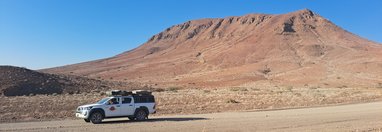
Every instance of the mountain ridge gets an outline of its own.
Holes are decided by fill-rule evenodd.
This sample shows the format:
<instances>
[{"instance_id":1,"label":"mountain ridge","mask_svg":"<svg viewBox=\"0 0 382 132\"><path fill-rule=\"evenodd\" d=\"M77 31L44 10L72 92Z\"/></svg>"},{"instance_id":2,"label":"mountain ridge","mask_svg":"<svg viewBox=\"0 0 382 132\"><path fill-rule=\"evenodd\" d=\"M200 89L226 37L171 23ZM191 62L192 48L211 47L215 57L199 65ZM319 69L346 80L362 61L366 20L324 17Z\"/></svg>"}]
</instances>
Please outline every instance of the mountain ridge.
<instances>
[{"instance_id":1,"label":"mountain ridge","mask_svg":"<svg viewBox=\"0 0 382 132\"><path fill-rule=\"evenodd\" d=\"M242 16L236 16L221 18L211 18L188 21L184 23L172 26L153 36L145 43L134 49L109 58L61 67L41 70L45 72L84 75L96 78L113 79L121 81L130 80L158 85L181 85L187 87L219 87L261 84L265 82L270 82L281 85L324 85L328 84L334 87L346 84L357 86L365 86L369 83L375 84L381 81L381 76L377 73L382 73L381 64L382 60L381 46L373 42L360 37L347 31L308 9L304 9L295 12L274 15L264 14L250 14ZM362 83L353 83L360 78ZM358 76L354 73L363 73ZM366 67L359 71L360 67Z\"/></svg>"}]
</instances>

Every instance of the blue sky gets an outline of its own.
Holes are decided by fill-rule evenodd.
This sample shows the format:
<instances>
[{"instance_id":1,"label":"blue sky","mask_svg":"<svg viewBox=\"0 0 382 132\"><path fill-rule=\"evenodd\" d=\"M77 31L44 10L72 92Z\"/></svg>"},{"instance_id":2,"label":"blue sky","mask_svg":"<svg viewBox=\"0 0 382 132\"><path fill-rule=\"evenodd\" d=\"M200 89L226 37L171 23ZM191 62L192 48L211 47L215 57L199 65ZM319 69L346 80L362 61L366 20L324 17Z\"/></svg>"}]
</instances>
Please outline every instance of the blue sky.
<instances>
[{"instance_id":1,"label":"blue sky","mask_svg":"<svg viewBox=\"0 0 382 132\"><path fill-rule=\"evenodd\" d=\"M87 0L0 0L0 65L12 65L36 69L53 67L110 57L125 51L133 49L146 41L153 35L173 25L185 22L189 20L205 18L214 18L232 16L239 16L252 13L280 14L308 8L330 20L341 27L362 37L381 43L382 39L382 0L194 0L190 1L180 0Z\"/></svg>"}]
</instances>

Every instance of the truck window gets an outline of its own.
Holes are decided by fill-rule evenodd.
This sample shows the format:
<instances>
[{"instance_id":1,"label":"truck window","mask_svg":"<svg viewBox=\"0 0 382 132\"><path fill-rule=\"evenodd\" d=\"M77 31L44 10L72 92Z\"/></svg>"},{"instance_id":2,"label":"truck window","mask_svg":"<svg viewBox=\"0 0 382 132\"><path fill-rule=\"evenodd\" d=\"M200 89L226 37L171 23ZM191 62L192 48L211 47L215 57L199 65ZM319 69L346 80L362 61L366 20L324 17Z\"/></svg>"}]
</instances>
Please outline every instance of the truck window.
<instances>
[{"instance_id":1,"label":"truck window","mask_svg":"<svg viewBox=\"0 0 382 132\"><path fill-rule=\"evenodd\" d=\"M108 103L111 104L119 104L119 98L113 98L109 100Z\"/></svg>"},{"instance_id":2,"label":"truck window","mask_svg":"<svg viewBox=\"0 0 382 132\"><path fill-rule=\"evenodd\" d=\"M148 98L148 102L154 103L155 101L154 97L153 96Z\"/></svg>"},{"instance_id":3,"label":"truck window","mask_svg":"<svg viewBox=\"0 0 382 132\"><path fill-rule=\"evenodd\" d=\"M133 100L129 97L124 97L126 98L122 98L122 104L127 104L131 103L131 100Z\"/></svg>"},{"instance_id":4,"label":"truck window","mask_svg":"<svg viewBox=\"0 0 382 132\"><path fill-rule=\"evenodd\" d=\"M154 103L155 101L154 97L152 96L134 96L134 99L135 103Z\"/></svg>"}]
</instances>

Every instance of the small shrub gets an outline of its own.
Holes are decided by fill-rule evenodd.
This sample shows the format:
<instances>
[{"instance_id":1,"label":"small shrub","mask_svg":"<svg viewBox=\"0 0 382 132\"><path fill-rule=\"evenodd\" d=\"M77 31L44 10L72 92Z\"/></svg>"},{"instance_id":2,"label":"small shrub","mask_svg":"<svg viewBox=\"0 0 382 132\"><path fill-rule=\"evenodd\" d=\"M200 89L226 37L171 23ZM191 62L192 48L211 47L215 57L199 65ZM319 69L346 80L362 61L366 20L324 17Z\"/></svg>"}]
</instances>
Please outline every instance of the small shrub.
<instances>
[{"instance_id":1,"label":"small shrub","mask_svg":"<svg viewBox=\"0 0 382 132\"><path fill-rule=\"evenodd\" d=\"M157 88L153 90L156 92L164 92L166 90L161 88Z\"/></svg>"},{"instance_id":2,"label":"small shrub","mask_svg":"<svg viewBox=\"0 0 382 132\"><path fill-rule=\"evenodd\" d=\"M336 87L338 88L348 88L348 86L344 85L340 86Z\"/></svg>"},{"instance_id":3,"label":"small shrub","mask_svg":"<svg viewBox=\"0 0 382 132\"><path fill-rule=\"evenodd\" d=\"M308 89L317 89L319 87L313 86Z\"/></svg>"},{"instance_id":4,"label":"small shrub","mask_svg":"<svg viewBox=\"0 0 382 132\"><path fill-rule=\"evenodd\" d=\"M302 96L302 94L300 93L294 93L294 95L298 97Z\"/></svg>"},{"instance_id":5,"label":"small shrub","mask_svg":"<svg viewBox=\"0 0 382 132\"><path fill-rule=\"evenodd\" d=\"M231 88L230 91L238 91L238 89L236 88Z\"/></svg>"},{"instance_id":6,"label":"small shrub","mask_svg":"<svg viewBox=\"0 0 382 132\"><path fill-rule=\"evenodd\" d=\"M227 103L241 103L233 99L230 99L225 102Z\"/></svg>"},{"instance_id":7,"label":"small shrub","mask_svg":"<svg viewBox=\"0 0 382 132\"><path fill-rule=\"evenodd\" d=\"M212 91L208 90L203 90L204 93L210 93Z\"/></svg>"},{"instance_id":8,"label":"small shrub","mask_svg":"<svg viewBox=\"0 0 382 132\"><path fill-rule=\"evenodd\" d=\"M382 90L382 83L378 83L377 88L381 88Z\"/></svg>"},{"instance_id":9,"label":"small shrub","mask_svg":"<svg viewBox=\"0 0 382 132\"><path fill-rule=\"evenodd\" d=\"M200 52L199 51L195 57L199 57L202 53Z\"/></svg>"},{"instance_id":10,"label":"small shrub","mask_svg":"<svg viewBox=\"0 0 382 132\"><path fill-rule=\"evenodd\" d=\"M261 72L266 75L271 72L271 69L269 68L265 68L267 69L263 69Z\"/></svg>"},{"instance_id":11,"label":"small shrub","mask_svg":"<svg viewBox=\"0 0 382 132\"><path fill-rule=\"evenodd\" d=\"M289 86L285 88L287 89L286 90L291 92L292 91L294 87L293 86Z\"/></svg>"},{"instance_id":12,"label":"small shrub","mask_svg":"<svg viewBox=\"0 0 382 132\"><path fill-rule=\"evenodd\" d=\"M256 91L260 91L260 89L258 88L251 88L251 90Z\"/></svg>"},{"instance_id":13,"label":"small shrub","mask_svg":"<svg viewBox=\"0 0 382 132\"><path fill-rule=\"evenodd\" d=\"M177 87L171 87L167 88L167 91L175 92L179 92L177 91L181 88Z\"/></svg>"},{"instance_id":14,"label":"small shrub","mask_svg":"<svg viewBox=\"0 0 382 132\"><path fill-rule=\"evenodd\" d=\"M248 89L243 87L234 87L229 90L231 91L248 91Z\"/></svg>"},{"instance_id":15,"label":"small shrub","mask_svg":"<svg viewBox=\"0 0 382 132\"><path fill-rule=\"evenodd\" d=\"M284 92L282 91L276 91L276 94L282 94Z\"/></svg>"}]
</instances>

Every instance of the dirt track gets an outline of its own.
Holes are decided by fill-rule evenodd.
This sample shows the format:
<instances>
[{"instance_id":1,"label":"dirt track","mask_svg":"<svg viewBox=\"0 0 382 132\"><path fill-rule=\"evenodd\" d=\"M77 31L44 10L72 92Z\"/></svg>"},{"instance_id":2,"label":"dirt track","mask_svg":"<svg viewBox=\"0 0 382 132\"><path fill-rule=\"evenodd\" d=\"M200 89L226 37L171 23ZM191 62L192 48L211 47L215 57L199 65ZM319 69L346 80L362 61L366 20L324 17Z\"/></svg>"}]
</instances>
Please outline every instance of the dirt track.
<instances>
[{"instance_id":1,"label":"dirt track","mask_svg":"<svg viewBox=\"0 0 382 132\"><path fill-rule=\"evenodd\" d=\"M3 123L5 124L0 124L0 131L85 131L156 131L161 131L165 132L170 131L248 131L332 131L382 131L382 102L376 102L372 103L357 104L337 106L313 108L296 109L269 111L247 112L233 112L209 114L184 115L174 116L153 116L150 120L142 122L133 122L123 118L110 120L105 120L103 124L95 125L79 120L70 120L43 122Z\"/></svg>"}]
</instances>

